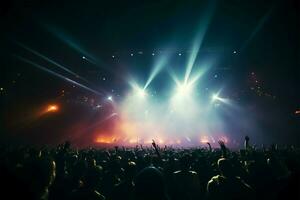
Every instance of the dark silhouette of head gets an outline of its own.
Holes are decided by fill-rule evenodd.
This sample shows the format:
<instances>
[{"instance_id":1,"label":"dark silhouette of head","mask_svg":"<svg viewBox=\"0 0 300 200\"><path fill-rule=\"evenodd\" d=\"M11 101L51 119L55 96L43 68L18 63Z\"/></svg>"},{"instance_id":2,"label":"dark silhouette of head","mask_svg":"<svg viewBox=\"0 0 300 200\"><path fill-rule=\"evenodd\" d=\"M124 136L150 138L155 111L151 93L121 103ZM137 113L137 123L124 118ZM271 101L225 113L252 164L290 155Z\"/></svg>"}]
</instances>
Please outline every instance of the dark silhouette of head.
<instances>
[{"instance_id":1,"label":"dark silhouette of head","mask_svg":"<svg viewBox=\"0 0 300 200\"><path fill-rule=\"evenodd\" d=\"M102 167L100 166L97 166L93 167L87 170L87 171L83 178L84 186L87 188L93 189L100 183L102 175Z\"/></svg>"},{"instance_id":2,"label":"dark silhouette of head","mask_svg":"<svg viewBox=\"0 0 300 200\"><path fill-rule=\"evenodd\" d=\"M154 167L148 167L144 169L136 176L135 183L135 191L136 199L141 200L141 199L146 200L152 200L154 199L159 200L163 200L167 199L165 191L165 186L162 173L156 168Z\"/></svg>"},{"instance_id":3,"label":"dark silhouette of head","mask_svg":"<svg viewBox=\"0 0 300 200\"><path fill-rule=\"evenodd\" d=\"M232 177L234 175L233 168L231 163L228 159L224 158L222 158L218 160L218 166L219 170L223 176L228 177Z\"/></svg>"},{"instance_id":4,"label":"dark silhouette of head","mask_svg":"<svg viewBox=\"0 0 300 200\"><path fill-rule=\"evenodd\" d=\"M129 162L128 162L124 168L125 172L125 176L126 180L128 180L132 181L136 173L137 167L136 168L136 163L131 161Z\"/></svg>"},{"instance_id":5,"label":"dark silhouette of head","mask_svg":"<svg viewBox=\"0 0 300 200\"><path fill-rule=\"evenodd\" d=\"M49 186L53 183L54 180L56 175L56 170L55 172L56 167L55 163L53 160L44 158L36 158L31 161L25 165L25 169L24 171L26 175L25 179L28 183L28 185L30 192L32 192L33 196L34 199L38 199L44 197L46 196L44 195L48 195L48 190Z\"/></svg>"},{"instance_id":6,"label":"dark silhouette of head","mask_svg":"<svg viewBox=\"0 0 300 200\"><path fill-rule=\"evenodd\" d=\"M181 169L184 170L189 170L191 165L191 159L192 159L190 154L184 154L179 160Z\"/></svg>"}]
</instances>

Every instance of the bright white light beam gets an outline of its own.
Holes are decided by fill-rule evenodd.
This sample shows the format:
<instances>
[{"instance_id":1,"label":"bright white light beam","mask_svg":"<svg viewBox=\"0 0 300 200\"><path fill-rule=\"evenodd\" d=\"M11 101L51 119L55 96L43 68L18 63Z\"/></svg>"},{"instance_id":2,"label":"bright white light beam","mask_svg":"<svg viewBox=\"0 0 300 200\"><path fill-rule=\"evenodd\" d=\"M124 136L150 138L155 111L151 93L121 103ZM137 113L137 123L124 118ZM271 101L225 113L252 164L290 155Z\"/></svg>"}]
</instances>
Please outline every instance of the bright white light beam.
<instances>
[{"instance_id":1,"label":"bright white light beam","mask_svg":"<svg viewBox=\"0 0 300 200\"><path fill-rule=\"evenodd\" d=\"M218 95L219 94L213 94L212 96L212 100L215 101L219 99L220 99Z\"/></svg>"},{"instance_id":2,"label":"bright white light beam","mask_svg":"<svg viewBox=\"0 0 300 200\"><path fill-rule=\"evenodd\" d=\"M144 98L146 95L146 93L144 89L139 89L138 94L139 97Z\"/></svg>"},{"instance_id":3,"label":"bright white light beam","mask_svg":"<svg viewBox=\"0 0 300 200\"><path fill-rule=\"evenodd\" d=\"M80 87L94 93L98 95L103 95L103 94L86 86L75 81L62 75L55 72L42 66L31 61L27 59L20 56L14 55L16 57L22 61L31 65L38 68L55 76L64 80Z\"/></svg>"},{"instance_id":4,"label":"bright white light beam","mask_svg":"<svg viewBox=\"0 0 300 200\"><path fill-rule=\"evenodd\" d=\"M213 102L218 101L225 102L223 103L228 103L228 99L220 97L219 94L220 93L217 93L212 95L212 100Z\"/></svg>"},{"instance_id":5,"label":"bright white light beam","mask_svg":"<svg viewBox=\"0 0 300 200\"><path fill-rule=\"evenodd\" d=\"M168 56L162 56L164 57L160 57L154 66L154 67L143 89L145 90L149 85L155 77L162 69L165 65L168 59Z\"/></svg>"},{"instance_id":6,"label":"bright white light beam","mask_svg":"<svg viewBox=\"0 0 300 200\"><path fill-rule=\"evenodd\" d=\"M184 83L177 86L176 94L179 96L183 96L182 97L190 95L192 91L192 86L190 84L186 84Z\"/></svg>"},{"instance_id":7,"label":"bright white light beam","mask_svg":"<svg viewBox=\"0 0 300 200\"><path fill-rule=\"evenodd\" d=\"M130 80L132 81L129 81L129 85L133 88L134 92L135 95L141 98L145 98L143 97L147 96L147 94L146 90L138 86L138 85L134 80Z\"/></svg>"},{"instance_id":8,"label":"bright white light beam","mask_svg":"<svg viewBox=\"0 0 300 200\"><path fill-rule=\"evenodd\" d=\"M191 73L200 48L204 38L206 32L209 24L211 20L213 12L214 5L210 5L210 7L211 8L207 9L207 12L203 18L203 22L201 23L201 27L196 36L195 40L193 41L192 50L190 57L189 57L187 66L185 74L184 82L187 83L189 79L190 73Z\"/></svg>"},{"instance_id":9,"label":"bright white light beam","mask_svg":"<svg viewBox=\"0 0 300 200\"><path fill-rule=\"evenodd\" d=\"M88 83L89 83L89 81L79 75L67 68L56 62L40 53L30 48L19 42L16 42L16 44L17 44L23 48L34 54L51 63L67 72L73 75L78 78L79 78Z\"/></svg>"}]
</instances>

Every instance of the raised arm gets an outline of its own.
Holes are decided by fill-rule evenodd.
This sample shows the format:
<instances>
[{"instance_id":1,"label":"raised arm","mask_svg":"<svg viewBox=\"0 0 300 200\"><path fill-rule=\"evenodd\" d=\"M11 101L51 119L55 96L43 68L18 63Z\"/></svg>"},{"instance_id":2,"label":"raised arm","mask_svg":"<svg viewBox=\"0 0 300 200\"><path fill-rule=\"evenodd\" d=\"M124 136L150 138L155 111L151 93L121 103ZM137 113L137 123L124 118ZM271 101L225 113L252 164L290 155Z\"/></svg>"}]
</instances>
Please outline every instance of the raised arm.
<instances>
[{"instance_id":1,"label":"raised arm","mask_svg":"<svg viewBox=\"0 0 300 200\"><path fill-rule=\"evenodd\" d=\"M210 143L208 142L207 141L208 148L209 146L209 151L212 152L212 148Z\"/></svg>"},{"instance_id":2,"label":"raised arm","mask_svg":"<svg viewBox=\"0 0 300 200\"><path fill-rule=\"evenodd\" d=\"M245 136L244 147L247 151L250 147L249 142L250 139L249 136Z\"/></svg>"},{"instance_id":3,"label":"raised arm","mask_svg":"<svg viewBox=\"0 0 300 200\"><path fill-rule=\"evenodd\" d=\"M153 146L158 157L161 158L158 148L154 140L152 140L152 146Z\"/></svg>"},{"instance_id":4,"label":"raised arm","mask_svg":"<svg viewBox=\"0 0 300 200\"><path fill-rule=\"evenodd\" d=\"M220 140L218 142L220 146L222 153L222 157L226 158L227 156L227 149L225 145L224 141Z\"/></svg>"}]
</instances>

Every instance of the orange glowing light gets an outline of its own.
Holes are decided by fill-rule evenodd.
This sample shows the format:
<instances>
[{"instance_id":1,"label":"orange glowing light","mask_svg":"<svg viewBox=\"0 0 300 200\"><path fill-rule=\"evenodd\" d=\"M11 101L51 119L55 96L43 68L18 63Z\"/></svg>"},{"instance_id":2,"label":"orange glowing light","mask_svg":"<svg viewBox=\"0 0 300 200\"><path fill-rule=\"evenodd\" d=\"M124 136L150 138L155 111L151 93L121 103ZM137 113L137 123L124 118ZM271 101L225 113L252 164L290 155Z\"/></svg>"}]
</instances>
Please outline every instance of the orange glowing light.
<instances>
[{"instance_id":1,"label":"orange glowing light","mask_svg":"<svg viewBox=\"0 0 300 200\"><path fill-rule=\"evenodd\" d=\"M116 138L114 137L110 137L100 136L96 138L96 143L110 144L116 142Z\"/></svg>"},{"instance_id":2,"label":"orange glowing light","mask_svg":"<svg viewBox=\"0 0 300 200\"><path fill-rule=\"evenodd\" d=\"M208 137L207 136L203 136L202 138L201 136L200 142L203 143L208 143L209 141Z\"/></svg>"},{"instance_id":3,"label":"orange glowing light","mask_svg":"<svg viewBox=\"0 0 300 200\"><path fill-rule=\"evenodd\" d=\"M125 122L123 123L121 123L119 129L120 127L120 132L122 132L131 137L137 135L138 131L137 129L137 125L135 123Z\"/></svg>"},{"instance_id":4,"label":"orange glowing light","mask_svg":"<svg viewBox=\"0 0 300 200\"><path fill-rule=\"evenodd\" d=\"M45 110L48 112L54 112L58 111L59 107L58 109L58 106L53 104L54 105L48 105L47 109Z\"/></svg>"}]
</instances>

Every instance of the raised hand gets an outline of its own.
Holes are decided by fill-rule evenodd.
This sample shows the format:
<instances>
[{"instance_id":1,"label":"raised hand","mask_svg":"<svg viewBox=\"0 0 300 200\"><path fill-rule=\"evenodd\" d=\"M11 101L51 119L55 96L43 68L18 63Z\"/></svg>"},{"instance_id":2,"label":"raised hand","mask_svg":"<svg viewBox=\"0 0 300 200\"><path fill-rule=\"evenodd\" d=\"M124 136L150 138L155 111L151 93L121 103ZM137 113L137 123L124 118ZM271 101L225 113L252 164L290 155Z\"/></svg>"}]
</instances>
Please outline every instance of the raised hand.
<instances>
[{"instance_id":1,"label":"raised hand","mask_svg":"<svg viewBox=\"0 0 300 200\"><path fill-rule=\"evenodd\" d=\"M152 140L152 144L155 149L157 146L154 140Z\"/></svg>"},{"instance_id":2,"label":"raised hand","mask_svg":"<svg viewBox=\"0 0 300 200\"><path fill-rule=\"evenodd\" d=\"M209 142L205 143L209 146L209 151L211 152L212 151L211 144Z\"/></svg>"},{"instance_id":3,"label":"raised hand","mask_svg":"<svg viewBox=\"0 0 300 200\"><path fill-rule=\"evenodd\" d=\"M64 144L63 148L64 150L68 150L70 148L71 144L69 141L66 141Z\"/></svg>"},{"instance_id":4,"label":"raised hand","mask_svg":"<svg viewBox=\"0 0 300 200\"><path fill-rule=\"evenodd\" d=\"M249 150L249 140L250 140L249 136L245 136L244 148L247 150L248 148Z\"/></svg>"},{"instance_id":5,"label":"raised hand","mask_svg":"<svg viewBox=\"0 0 300 200\"><path fill-rule=\"evenodd\" d=\"M226 157L227 155L227 151L224 141L220 140L218 142L221 148L223 157Z\"/></svg>"},{"instance_id":6,"label":"raised hand","mask_svg":"<svg viewBox=\"0 0 300 200\"><path fill-rule=\"evenodd\" d=\"M226 148L224 141L220 140L218 142L221 148L221 149Z\"/></svg>"},{"instance_id":7,"label":"raised hand","mask_svg":"<svg viewBox=\"0 0 300 200\"><path fill-rule=\"evenodd\" d=\"M161 158L158 148L154 140L152 140L152 144L155 150L155 151L159 158Z\"/></svg>"},{"instance_id":8,"label":"raised hand","mask_svg":"<svg viewBox=\"0 0 300 200\"><path fill-rule=\"evenodd\" d=\"M249 136L245 136L245 140L248 141L250 140Z\"/></svg>"}]
</instances>

